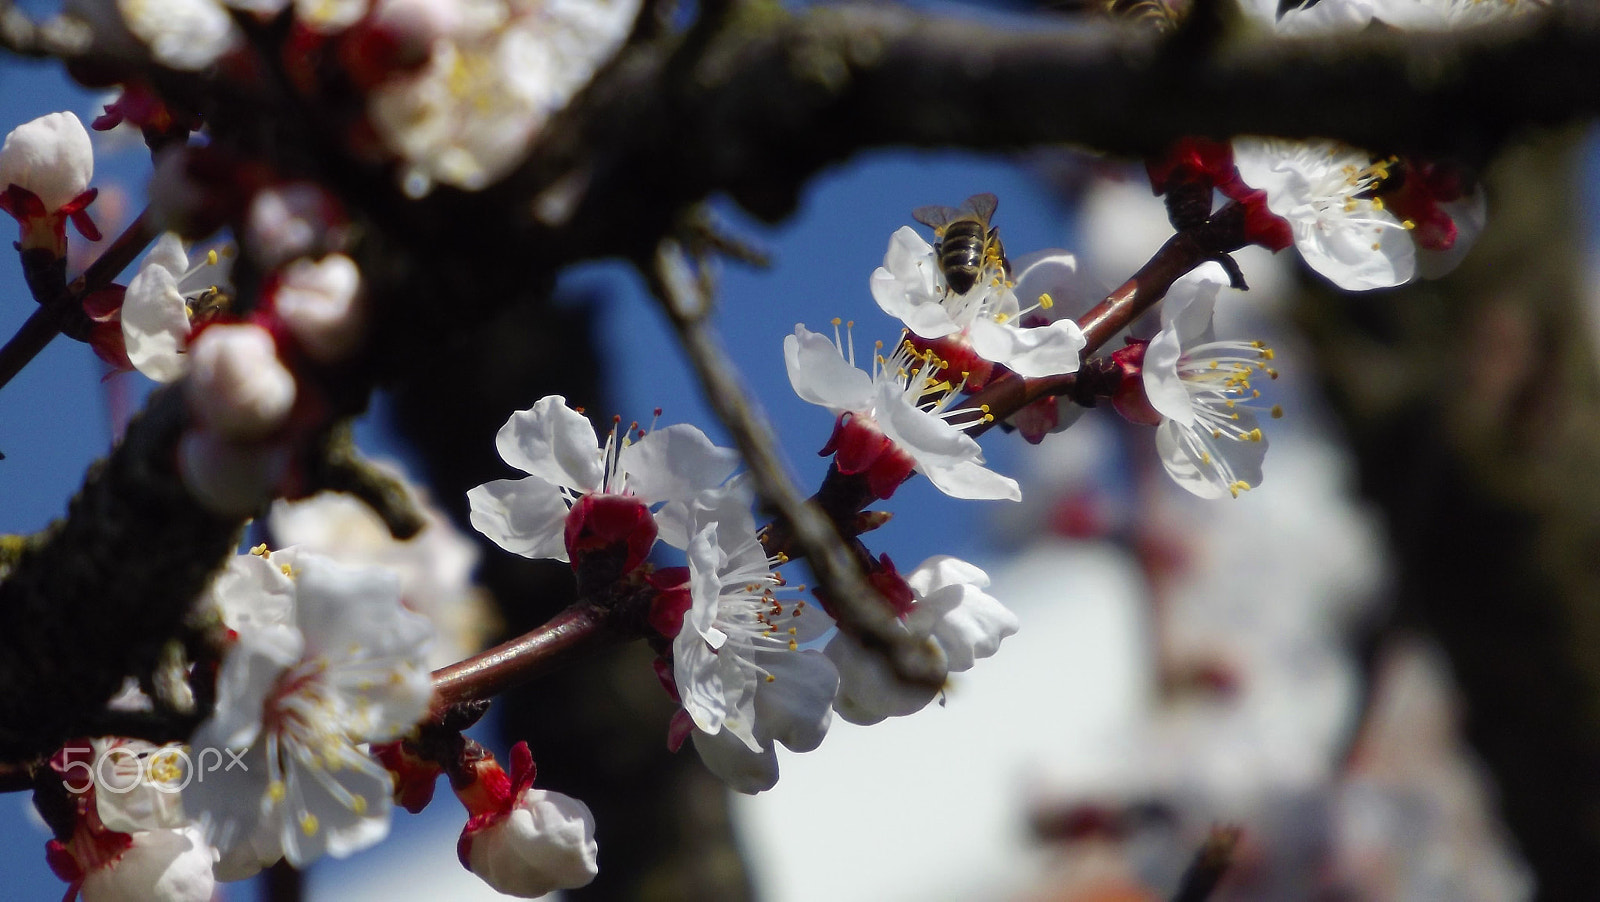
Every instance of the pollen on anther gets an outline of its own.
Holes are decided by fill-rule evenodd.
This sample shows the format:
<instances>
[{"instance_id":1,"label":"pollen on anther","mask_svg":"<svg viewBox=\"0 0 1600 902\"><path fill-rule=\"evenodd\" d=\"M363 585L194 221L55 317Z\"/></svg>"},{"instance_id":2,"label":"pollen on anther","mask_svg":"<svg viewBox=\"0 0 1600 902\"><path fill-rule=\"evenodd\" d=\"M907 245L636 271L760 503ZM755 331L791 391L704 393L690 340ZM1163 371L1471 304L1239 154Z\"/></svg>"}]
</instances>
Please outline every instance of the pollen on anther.
<instances>
[{"instance_id":1,"label":"pollen on anther","mask_svg":"<svg viewBox=\"0 0 1600 902\"><path fill-rule=\"evenodd\" d=\"M274 781L269 784L267 792L268 798L274 802L282 802L286 796L286 785L280 781Z\"/></svg>"},{"instance_id":2,"label":"pollen on anther","mask_svg":"<svg viewBox=\"0 0 1600 902\"><path fill-rule=\"evenodd\" d=\"M1274 405L1271 409L1271 417L1275 419L1281 418L1285 413L1280 405Z\"/></svg>"},{"instance_id":3,"label":"pollen on anther","mask_svg":"<svg viewBox=\"0 0 1600 902\"><path fill-rule=\"evenodd\" d=\"M314 836L317 832L319 828L319 822L315 815L307 813L300 820L299 825L303 832L308 836Z\"/></svg>"},{"instance_id":4,"label":"pollen on anther","mask_svg":"<svg viewBox=\"0 0 1600 902\"><path fill-rule=\"evenodd\" d=\"M270 553L266 544L262 543L250 549L250 553L253 555L266 557Z\"/></svg>"},{"instance_id":5,"label":"pollen on anther","mask_svg":"<svg viewBox=\"0 0 1600 902\"><path fill-rule=\"evenodd\" d=\"M358 815L362 815L366 813L368 806L367 800L361 796L354 796L349 805L352 812Z\"/></svg>"},{"instance_id":6,"label":"pollen on anther","mask_svg":"<svg viewBox=\"0 0 1600 902\"><path fill-rule=\"evenodd\" d=\"M765 682L770 683L775 682L777 678L775 675L768 674L765 678Z\"/></svg>"}]
</instances>

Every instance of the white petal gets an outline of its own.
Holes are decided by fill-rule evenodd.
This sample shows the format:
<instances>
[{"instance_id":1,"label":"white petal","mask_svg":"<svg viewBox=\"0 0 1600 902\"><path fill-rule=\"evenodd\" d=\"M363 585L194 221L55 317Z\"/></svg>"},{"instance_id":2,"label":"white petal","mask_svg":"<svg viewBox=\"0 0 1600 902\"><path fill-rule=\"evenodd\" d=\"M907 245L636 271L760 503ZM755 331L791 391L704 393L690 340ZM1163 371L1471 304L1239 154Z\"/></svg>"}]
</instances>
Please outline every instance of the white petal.
<instances>
[{"instance_id":1,"label":"white petal","mask_svg":"<svg viewBox=\"0 0 1600 902\"><path fill-rule=\"evenodd\" d=\"M1386 211L1369 211L1358 217L1328 217L1316 222L1292 220L1297 249L1310 267L1342 289L1357 291L1398 286L1409 281L1416 275L1416 252L1414 240L1393 215Z\"/></svg>"},{"instance_id":2,"label":"white petal","mask_svg":"<svg viewBox=\"0 0 1600 902\"><path fill-rule=\"evenodd\" d=\"M848 722L864 725L877 723L888 717L908 715L922 709L938 694L934 687L907 684L897 679L882 655L865 649L850 635L841 631L825 648L825 654L835 664L839 679L839 692L834 704L835 711Z\"/></svg>"},{"instance_id":3,"label":"white petal","mask_svg":"<svg viewBox=\"0 0 1600 902\"><path fill-rule=\"evenodd\" d=\"M869 280L869 286L874 299L885 312L901 320L913 333L926 338L935 338L954 333L960 328L942 302L944 293L942 284L938 277L939 267L932 248L913 228L902 227L892 235L883 266L874 271Z\"/></svg>"},{"instance_id":4,"label":"white petal","mask_svg":"<svg viewBox=\"0 0 1600 902\"><path fill-rule=\"evenodd\" d=\"M975 440L941 418L915 407L897 385L884 381L877 385L874 409L878 423L887 436L916 460L919 466L947 466L963 461L982 460L981 449Z\"/></svg>"},{"instance_id":5,"label":"white petal","mask_svg":"<svg viewBox=\"0 0 1600 902\"><path fill-rule=\"evenodd\" d=\"M678 424L653 431L622 450L619 466L627 475L627 490L649 503L663 501L688 499L700 492L721 485L739 465L737 451L716 446L695 426Z\"/></svg>"},{"instance_id":6,"label":"white petal","mask_svg":"<svg viewBox=\"0 0 1600 902\"><path fill-rule=\"evenodd\" d=\"M1004 365L1023 377L1034 378L1076 372L1080 364L1081 353L1087 341L1077 323L1070 319L1058 320L1042 327L1022 328L1009 323L1002 324L980 317L968 329L974 348L981 357Z\"/></svg>"},{"instance_id":7,"label":"white petal","mask_svg":"<svg viewBox=\"0 0 1600 902\"><path fill-rule=\"evenodd\" d=\"M779 741L792 750L799 752L812 751L821 743L831 722L832 704L837 694L839 678L832 662L818 650L780 652L762 656L762 664L775 679L760 686L754 701L759 739Z\"/></svg>"},{"instance_id":8,"label":"white petal","mask_svg":"<svg viewBox=\"0 0 1600 902\"><path fill-rule=\"evenodd\" d=\"M1156 439L1158 454L1168 474L1181 486L1197 496L1210 499L1232 495L1231 485L1242 480L1251 487L1261 484L1262 466L1267 445L1265 440L1257 442L1236 440L1228 438L1214 439L1207 433L1167 420L1157 428ZM1238 409L1240 427L1247 431L1255 428L1255 418L1249 410Z\"/></svg>"},{"instance_id":9,"label":"white petal","mask_svg":"<svg viewBox=\"0 0 1600 902\"><path fill-rule=\"evenodd\" d=\"M171 272L159 265L145 265L128 285L121 311L121 324L129 361L142 373L158 382L172 382L186 370L186 358L181 352L187 343L191 328L187 307Z\"/></svg>"},{"instance_id":10,"label":"white petal","mask_svg":"<svg viewBox=\"0 0 1600 902\"><path fill-rule=\"evenodd\" d=\"M997 600L974 585L955 584L945 586L921 598L908 617L908 625L914 633L930 635L946 653L951 672L963 672L971 668L976 660L994 655L1004 638L1016 633L1019 623L1014 614Z\"/></svg>"},{"instance_id":11,"label":"white petal","mask_svg":"<svg viewBox=\"0 0 1600 902\"><path fill-rule=\"evenodd\" d=\"M18 126L9 133L0 149L0 190L12 183L37 195L47 212L53 213L86 190L93 175L93 151L88 134L75 114L69 111L49 114Z\"/></svg>"},{"instance_id":12,"label":"white petal","mask_svg":"<svg viewBox=\"0 0 1600 902\"><path fill-rule=\"evenodd\" d=\"M984 570L968 562L950 555L936 555L925 560L903 578L918 597L926 597L946 587L956 585L971 585L982 588L990 585L990 578Z\"/></svg>"},{"instance_id":13,"label":"white petal","mask_svg":"<svg viewBox=\"0 0 1600 902\"><path fill-rule=\"evenodd\" d=\"M1153 408L1169 421L1174 421L1184 426L1192 426L1196 416L1189 394L1177 369L1182 350L1176 328L1168 327L1161 330L1147 345L1141 369L1141 377L1145 393Z\"/></svg>"},{"instance_id":14,"label":"white petal","mask_svg":"<svg viewBox=\"0 0 1600 902\"><path fill-rule=\"evenodd\" d=\"M332 254L317 262L302 257L281 270L282 280L273 296L274 309L312 359L327 363L337 362L359 346L365 326L365 313L360 301L360 275L355 263L343 254Z\"/></svg>"},{"instance_id":15,"label":"white petal","mask_svg":"<svg viewBox=\"0 0 1600 902\"><path fill-rule=\"evenodd\" d=\"M604 470L600 447L593 425L583 416L567 406L563 396L552 395L541 399L530 409L516 412L497 433L496 446L505 462L553 485L589 492L602 490Z\"/></svg>"},{"instance_id":16,"label":"white petal","mask_svg":"<svg viewBox=\"0 0 1600 902\"><path fill-rule=\"evenodd\" d=\"M299 631L287 626L242 633L225 654L217 679L217 699L213 716L200 726L190 741L194 748L205 748L242 750L255 743L261 729L266 698L271 693L280 674L300 659L303 641Z\"/></svg>"},{"instance_id":17,"label":"white petal","mask_svg":"<svg viewBox=\"0 0 1600 902\"><path fill-rule=\"evenodd\" d=\"M132 835L131 844L116 860L104 866L90 870L81 887L83 902L141 902L158 899L168 902L209 902L215 891L213 868L214 853L197 828L140 831Z\"/></svg>"},{"instance_id":18,"label":"white petal","mask_svg":"<svg viewBox=\"0 0 1600 902\"><path fill-rule=\"evenodd\" d=\"M586 885L598 874L594 816L583 802L560 793L530 788L518 798L508 818L470 835L469 863L471 870L498 892L525 898L534 898L559 889L571 889Z\"/></svg>"},{"instance_id":19,"label":"white petal","mask_svg":"<svg viewBox=\"0 0 1600 902\"><path fill-rule=\"evenodd\" d=\"M158 239L146 258L141 268L152 266L159 266L167 270L174 280L180 279L189 268L189 257L181 237L175 232L164 232Z\"/></svg>"},{"instance_id":20,"label":"white petal","mask_svg":"<svg viewBox=\"0 0 1600 902\"><path fill-rule=\"evenodd\" d=\"M564 537L565 519L569 511L558 487L537 476L530 476L519 480L496 480L468 491L470 521L474 528L507 551L534 559L551 558L565 562L569 560Z\"/></svg>"},{"instance_id":21,"label":"white petal","mask_svg":"<svg viewBox=\"0 0 1600 902\"><path fill-rule=\"evenodd\" d=\"M961 461L950 465L919 467L935 487L950 497L974 500L1002 500L1021 501L1020 487L1015 480L996 473L973 461Z\"/></svg>"},{"instance_id":22,"label":"white petal","mask_svg":"<svg viewBox=\"0 0 1600 902\"><path fill-rule=\"evenodd\" d=\"M759 752L750 750L737 738L724 731L716 734L709 734L696 730L691 734L696 750L707 768L733 790L747 794L755 794L772 788L778 780L778 763L775 749L769 747Z\"/></svg>"},{"instance_id":23,"label":"white petal","mask_svg":"<svg viewBox=\"0 0 1600 902\"><path fill-rule=\"evenodd\" d=\"M792 386L802 400L837 411L869 409L874 395L871 376L847 362L832 341L797 324L795 334L784 339L785 366Z\"/></svg>"},{"instance_id":24,"label":"white petal","mask_svg":"<svg viewBox=\"0 0 1600 902\"><path fill-rule=\"evenodd\" d=\"M1031 307L1039 303L1040 294L1049 294L1052 301L1051 315L1072 316L1084 312L1108 293L1079 268L1074 254L1062 250L1044 250L1013 260L1016 275L1013 293L1023 307Z\"/></svg>"}]
</instances>

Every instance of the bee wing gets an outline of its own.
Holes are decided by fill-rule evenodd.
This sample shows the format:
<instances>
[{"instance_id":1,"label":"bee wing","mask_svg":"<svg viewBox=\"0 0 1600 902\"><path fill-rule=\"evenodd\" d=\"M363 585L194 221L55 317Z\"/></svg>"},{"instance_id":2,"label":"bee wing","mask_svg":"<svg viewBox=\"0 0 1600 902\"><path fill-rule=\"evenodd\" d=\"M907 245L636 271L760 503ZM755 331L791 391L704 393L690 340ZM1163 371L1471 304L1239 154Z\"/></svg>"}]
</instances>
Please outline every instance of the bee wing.
<instances>
[{"instance_id":1,"label":"bee wing","mask_svg":"<svg viewBox=\"0 0 1600 902\"><path fill-rule=\"evenodd\" d=\"M936 230L941 233L945 226L963 215L962 211L951 207L939 205L921 206L912 211L913 219Z\"/></svg>"},{"instance_id":2,"label":"bee wing","mask_svg":"<svg viewBox=\"0 0 1600 902\"><path fill-rule=\"evenodd\" d=\"M987 226L998 205L998 198L993 193L981 193L969 197L963 204L960 210L961 215L970 215Z\"/></svg>"}]
</instances>

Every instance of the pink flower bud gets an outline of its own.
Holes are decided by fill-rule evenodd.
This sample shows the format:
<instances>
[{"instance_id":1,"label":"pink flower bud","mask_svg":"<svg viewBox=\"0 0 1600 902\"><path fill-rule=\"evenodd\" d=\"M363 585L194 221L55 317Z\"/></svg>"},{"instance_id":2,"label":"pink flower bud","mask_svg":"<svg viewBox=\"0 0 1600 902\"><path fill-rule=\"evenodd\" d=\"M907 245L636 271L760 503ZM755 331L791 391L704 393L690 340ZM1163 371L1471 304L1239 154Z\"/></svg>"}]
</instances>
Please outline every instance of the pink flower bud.
<instances>
[{"instance_id":1,"label":"pink flower bud","mask_svg":"<svg viewBox=\"0 0 1600 902\"><path fill-rule=\"evenodd\" d=\"M191 372L187 395L192 413L202 426L228 440L247 441L265 438L285 423L296 396L295 378L279 361L272 336L258 325L215 325L201 332L189 348Z\"/></svg>"}]
</instances>

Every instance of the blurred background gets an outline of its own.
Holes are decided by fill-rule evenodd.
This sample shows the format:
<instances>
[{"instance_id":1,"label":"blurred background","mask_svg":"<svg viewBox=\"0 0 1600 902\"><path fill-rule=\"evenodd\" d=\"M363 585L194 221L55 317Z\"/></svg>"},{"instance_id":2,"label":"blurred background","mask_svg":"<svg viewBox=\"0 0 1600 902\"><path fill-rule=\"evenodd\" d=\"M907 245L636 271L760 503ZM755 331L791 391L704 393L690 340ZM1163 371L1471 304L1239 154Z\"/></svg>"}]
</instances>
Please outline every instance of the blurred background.
<instances>
[{"instance_id":1,"label":"blurred background","mask_svg":"<svg viewBox=\"0 0 1600 902\"><path fill-rule=\"evenodd\" d=\"M542 680L504 699L479 737L500 753L521 738L533 748L542 785L584 798L599 820L601 876L579 899L1165 899L1213 824L1243 827L1236 863L1218 899L1514 899L1586 896L1600 858L1600 478L1600 394L1591 250L1599 170L1590 131L1532 132L1488 170L1490 224L1461 269L1444 280L1356 296L1337 294L1284 255L1240 254L1251 291L1223 293L1218 335L1268 341L1283 375L1267 400L1288 412L1271 423L1264 484L1234 501L1202 502L1170 484L1154 455L1153 433L1099 409L1036 447L995 431L983 441L993 468L1023 482L1022 504L954 502L914 479L886 506L896 516L868 542L907 570L934 553L961 555L985 568L1023 628L924 712L865 729L838 722L817 752L783 756L779 786L757 798L729 797L693 756L665 750L671 704L650 673L648 649L632 647ZM796 325L853 319L858 341L893 340L896 326L872 304L866 280L911 209L993 191L1009 254L1066 247L1103 290L1122 282L1171 232L1140 168L1060 150L1012 159L908 152L864 155L814 181L794 218L773 228L716 203L725 225L771 253L772 268L723 271L717 321L733 358L776 428L802 486L820 483L829 415L792 395L778 349ZM464 524L464 489L504 474L491 438L508 414L553 391L604 415L694 423L725 442L637 275L615 264L570 271L548 306L519 310L447 346L403 392L381 396L358 433L362 447L423 481L446 515ZM109 377L87 347L61 338L0 394L0 532L35 531L54 518L149 386L137 373ZM315 864L302 889L310 899L495 898L454 860L461 810L443 793L421 817L397 812L391 841L349 859ZM468 646L532 628L566 603L567 573L463 542L449 543L452 573L477 573L484 597L455 583L438 604ZM44 864L45 831L21 795L0 797L0 869L9 899L58 899L63 887ZM52 66L0 60L0 124L6 128L60 108L91 120L104 100L75 88ZM106 143L97 156L95 217L109 237L139 209L149 160L138 143ZM32 309L13 256L0 254L0 333L10 335ZM260 885L226 887L226 898L292 897ZM493 612L460 614L466 597L494 598Z\"/></svg>"}]
</instances>

